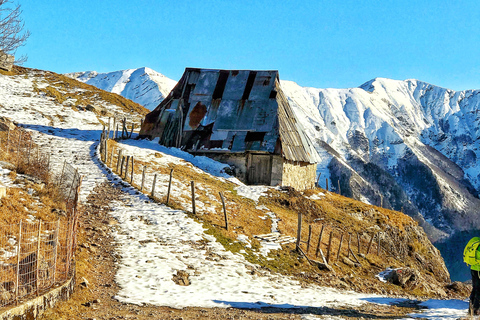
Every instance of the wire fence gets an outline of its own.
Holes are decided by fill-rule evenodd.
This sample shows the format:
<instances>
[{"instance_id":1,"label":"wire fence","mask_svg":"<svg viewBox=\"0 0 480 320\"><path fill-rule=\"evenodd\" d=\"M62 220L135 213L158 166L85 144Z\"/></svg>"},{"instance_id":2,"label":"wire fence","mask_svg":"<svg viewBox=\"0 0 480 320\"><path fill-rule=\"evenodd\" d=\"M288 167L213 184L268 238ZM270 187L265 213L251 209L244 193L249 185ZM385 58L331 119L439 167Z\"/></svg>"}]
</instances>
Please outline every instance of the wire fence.
<instances>
[{"instance_id":1,"label":"wire fence","mask_svg":"<svg viewBox=\"0 0 480 320\"><path fill-rule=\"evenodd\" d=\"M52 221L29 220L7 225L0 225L0 307L4 307L39 295L71 278L75 273L75 259L76 239L78 223L78 198L81 182L81 178L76 169L65 162L61 174L56 176L50 172L50 158L48 154L43 154L38 146L34 144L29 133L18 128L14 130L8 130L2 137L0 152L4 159L15 165L17 172L28 174L59 190L57 200L65 202L66 218Z\"/></svg>"}]
</instances>

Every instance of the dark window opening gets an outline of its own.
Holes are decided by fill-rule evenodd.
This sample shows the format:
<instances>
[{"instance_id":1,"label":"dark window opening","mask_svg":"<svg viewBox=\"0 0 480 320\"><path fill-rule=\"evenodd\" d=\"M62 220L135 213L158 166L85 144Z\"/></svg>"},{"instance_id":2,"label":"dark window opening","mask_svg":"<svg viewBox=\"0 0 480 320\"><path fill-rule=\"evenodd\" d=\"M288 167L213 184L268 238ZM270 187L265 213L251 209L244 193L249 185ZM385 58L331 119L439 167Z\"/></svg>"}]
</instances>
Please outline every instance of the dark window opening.
<instances>
[{"instance_id":1,"label":"dark window opening","mask_svg":"<svg viewBox=\"0 0 480 320\"><path fill-rule=\"evenodd\" d=\"M248 99L254 84L255 79L257 72L255 71L250 71L245 88L244 92L242 96L242 100L246 100Z\"/></svg>"},{"instance_id":2,"label":"dark window opening","mask_svg":"<svg viewBox=\"0 0 480 320\"><path fill-rule=\"evenodd\" d=\"M277 95L277 91L276 90L272 90L270 93L270 94L269 98L271 99L275 99Z\"/></svg>"},{"instance_id":3,"label":"dark window opening","mask_svg":"<svg viewBox=\"0 0 480 320\"><path fill-rule=\"evenodd\" d=\"M262 141L264 141L263 140L265 136L266 132L247 132L247 134L245 138L245 142Z\"/></svg>"},{"instance_id":4,"label":"dark window opening","mask_svg":"<svg viewBox=\"0 0 480 320\"><path fill-rule=\"evenodd\" d=\"M223 142L223 140L210 140L209 143L209 149L218 148L222 148Z\"/></svg>"},{"instance_id":5,"label":"dark window opening","mask_svg":"<svg viewBox=\"0 0 480 320\"><path fill-rule=\"evenodd\" d=\"M221 70L212 96L212 99L221 99L223 95L224 90L228 79L229 73L228 71Z\"/></svg>"}]
</instances>

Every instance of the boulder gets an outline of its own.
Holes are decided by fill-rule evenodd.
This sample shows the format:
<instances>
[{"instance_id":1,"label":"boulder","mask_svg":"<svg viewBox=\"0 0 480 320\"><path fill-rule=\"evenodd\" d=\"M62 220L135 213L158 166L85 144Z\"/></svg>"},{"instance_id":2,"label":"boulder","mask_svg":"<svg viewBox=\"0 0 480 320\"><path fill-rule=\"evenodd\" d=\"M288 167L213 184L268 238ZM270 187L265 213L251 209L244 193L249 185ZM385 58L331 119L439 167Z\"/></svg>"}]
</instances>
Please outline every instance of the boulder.
<instances>
[{"instance_id":1,"label":"boulder","mask_svg":"<svg viewBox=\"0 0 480 320\"><path fill-rule=\"evenodd\" d=\"M419 272L417 270L410 268L399 268L397 269L392 269L391 271L385 278L387 281L399 286L406 287L404 286L415 284L420 278Z\"/></svg>"},{"instance_id":2,"label":"boulder","mask_svg":"<svg viewBox=\"0 0 480 320\"><path fill-rule=\"evenodd\" d=\"M7 71L11 71L13 67L14 61L15 59L13 55L11 55L4 53L1 49L0 52L0 69Z\"/></svg>"}]
</instances>

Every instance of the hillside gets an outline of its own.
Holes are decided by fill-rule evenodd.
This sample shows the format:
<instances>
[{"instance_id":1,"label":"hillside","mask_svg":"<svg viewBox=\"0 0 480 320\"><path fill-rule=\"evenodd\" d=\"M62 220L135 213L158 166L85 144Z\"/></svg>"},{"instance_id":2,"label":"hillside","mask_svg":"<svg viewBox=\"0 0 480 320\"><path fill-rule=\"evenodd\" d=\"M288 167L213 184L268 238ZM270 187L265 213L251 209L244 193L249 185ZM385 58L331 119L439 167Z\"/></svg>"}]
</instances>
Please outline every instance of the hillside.
<instances>
[{"instance_id":1,"label":"hillside","mask_svg":"<svg viewBox=\"0 0 480 320\"><path fill-rule=\"evenodd\" d=\"M28 130L35 142L51 155L51 166L59 172L65 161L77 168L83 177L81 197L85 207L82 217L77 266L78 278L88 280L88 288L79 283L73 299L47 315L51 319L62 317L81 318L87 312L92 316L100 312L110 313L130 307L130 303L149 306L136 309L140 314L157 306L200 308L193 311L194 317L202 313L201 308L219 308L231 307L250 308L273 307L280 314L293 307L298 308L298 315L350 312L366 318L383 310L385 318L413 312L412 305L390 306L407 300L390 300L375 294L416 297L461 297L465 294L455 286L449 286L449 276L441 257L415 222L403 214L369 205L319 189L301 194L293 190L259 189L246 187L225 173L224 166L200 157L194 158L175 149L166 149L153 142L133 140L110 142L109 149L114 151L113 165L120 147L135 158L134 180L137 187L144 164L148 166L145 192L152 189L153 173L157 173L157 201L163 202L170 168L174 168L174 185L170 206L160 205L122 181L101 164L96 149L102 127L110 113L133 120L140 120L147 110L125 99L51 72L17 67L12 73L0 73L0 111ZM273 231L295 238L297 213L304 211L302 241L308 239L308 224L312 225L312 243L317 240L321 225L326 228L321 247L326 250L328 231L335 231L330 270L321 270L316 262L311 264L294 250L293 244L267 246L255 237ZM375 276L388 267L402 268L410 272L408 277L396 284L381 281ZM362 255L358 254L359 265L346 250L348 233L360 236ZM231 228L225 231L218 191L225 192ZM198 215L191 214L189 187L191 179L196 181ZM380 230L382 244L379 252L377 241L373 242L371 253L365 254L370 238ZM310 259L318 260L311 245L310 251L302 244ZM178 285L182 275L188 276L189 286ZM337 251L341 233L345 236L340 256ZM182 311L175 311L171 316L186 316ZM239 311L225 311L234 316ZM255 193L259 198L251 199Z\"/></svg>"},{"instance_id":2,"label":"hillside","mask_svg":"<svg viewBox=\"0 0 480 320\"><path fill-rule=\"evenodd\" d=\"M425 230L430 238L442 250L453 279L465 280L469 278L468 269L461 266L461 253L468 237L480 228L480 222L476 218L480 202L478 195L480 184L479 140L478 119L479 105L478 90L455 91L439 87L417 80L400 81L381 78L376 78L356 88L344 89L322 89L302 87L291 81L282 81L282 87L292 104L297 115L313 141L323 161L318 165L318 173L322 173L320 184L324 189L327 177L330 190L337 190L339 184L343 195L368 203L403 212L414 218ZM106 82L98 83L100 87L107 89L115 85L115 79L107 81L111 77L104 77ZM169 82L169 86L161 85L157 96L163 95L174 82ZM140 83L130 72L128 81Z\"/></svg>"}]
</instances>

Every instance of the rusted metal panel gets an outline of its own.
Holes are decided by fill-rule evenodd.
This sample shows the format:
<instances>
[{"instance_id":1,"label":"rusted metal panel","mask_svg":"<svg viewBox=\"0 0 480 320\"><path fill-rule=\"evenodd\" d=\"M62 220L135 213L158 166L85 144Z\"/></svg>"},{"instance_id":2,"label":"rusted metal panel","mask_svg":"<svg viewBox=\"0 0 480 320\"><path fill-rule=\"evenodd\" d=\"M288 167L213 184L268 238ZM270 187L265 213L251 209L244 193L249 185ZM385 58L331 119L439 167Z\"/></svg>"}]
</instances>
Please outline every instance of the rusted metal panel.
<instances>
[{"instance_id":1,"label":"rusted metal panel","mask_svg":"<svg viewBox=\"0 0 480 320\"><path fill-rule=\"evenodd\" d=\"M278 71L216 70L187 68L179 83L164 101L146 117L143 132L152 136L160 136L160 143L170 146L178 146L190 150L222 149L231 152L259 151L274 154L282 154L287 160L313 163L317 162L317 154L293 112L279 85ZM151 128L151 121L155 121L155 129Z\"/></svg>"}]
</instances>

